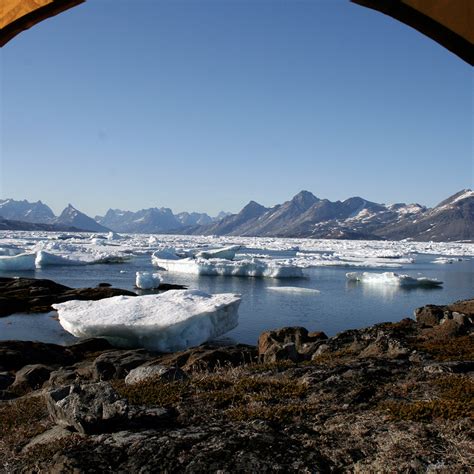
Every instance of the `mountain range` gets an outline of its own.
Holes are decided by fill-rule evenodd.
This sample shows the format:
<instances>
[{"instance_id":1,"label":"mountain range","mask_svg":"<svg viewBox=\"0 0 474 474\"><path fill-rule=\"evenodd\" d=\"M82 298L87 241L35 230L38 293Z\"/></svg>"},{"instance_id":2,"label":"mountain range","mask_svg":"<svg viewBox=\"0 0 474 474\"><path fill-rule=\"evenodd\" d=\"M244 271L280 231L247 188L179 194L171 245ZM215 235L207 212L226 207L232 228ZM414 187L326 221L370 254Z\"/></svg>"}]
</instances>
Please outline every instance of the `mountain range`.
<instances>
[{"instance_id":1,"label":"mountain range","mask_svg":"<svg viewBox=\"0 0 474 474\"><path fill-rule=\"evenodd\" d=\"M183 234L290 237L379 240L384 239L396 240L407 239L422 241L437 241L474 240L474 192L468 188L451 196L432 208L417 204L398 203L389 205L375 203L359 197L352 197L342 201L333 201L318 198L309 191L301 191L290 200L269 208L251 200L238 214L221 213L214 218L204 213L186 212L175 214L168 208L150 208L133 212L110 208L104 216L98 216L94 219L82 213L69 204L57 218L50 208L41 202L31 203L26 201L0 200L0 228L18 228L19 220L24 231L27 222L32 225L45 224L52 227L44 230L60 230L71 229L98 232L114 231L128 233L178 233Z\"/></svg>"}]
</instances>

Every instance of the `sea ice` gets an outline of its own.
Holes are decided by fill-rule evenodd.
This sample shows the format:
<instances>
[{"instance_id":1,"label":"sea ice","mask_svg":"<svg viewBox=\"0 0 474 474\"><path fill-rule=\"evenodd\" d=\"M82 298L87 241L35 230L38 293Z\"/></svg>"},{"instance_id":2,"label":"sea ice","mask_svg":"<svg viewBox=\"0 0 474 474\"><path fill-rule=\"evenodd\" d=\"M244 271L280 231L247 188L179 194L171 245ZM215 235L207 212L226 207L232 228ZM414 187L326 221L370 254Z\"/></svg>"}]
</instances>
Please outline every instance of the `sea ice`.
<instances>
[{"instance_id":1,"label":"sea ice","mask_svg":"<svg viewBox=\"0 0 474 474\"><path fill-rule=\"evenodd\" d=\"M36 253L23 253L13 256L0 256L0 271L24 271L35 270L35 263Z\"/></svg>"},{"instance_id":2,"label":"sea ice","mask_svg":"<svg viewBox=\"0 0 474 474\"><path fill-rule=\"evenodd\" d=\"M238 309L241 299L241 295L229 294L210 295L198 290L171 290L161 294L132 297L128 296L118 296L97 301L81 301L75 300L53 305L59 314L59 320L64 329L77 337L104 337L113 344L122 347L143 347L149 350L164 352L173 352L197 345L222 335L238 325Z\"/></svg>"},{"instance_id":3,"label":"sea ice","mask_svg":"<svg viewBox=\"0 0 474 474\"><path fill-rule=\"evenodd\" d=\"M309 288L290 286L270 286L266 289L273 291L285 292L294 293L314 294L318 294L321 292L318 290L313 288Z\"/></svg>"},{"instance_id":4,"label":"sea ice","mask_svg":"<svg viewBox=\"0 0 474 474\"><path fill-rule=\"evenodd\" d=\"M349 281L357 281L365 283L374 284L393 285L403 287L437 287L443 284L443 282L436 279L431 279L424 277L414 278L407 275L400 275L394 272L374 273L365 272L361 273L351 272L346 274L346 276Z\"/></svg>"},{"instance_id":5,"label":"sea ice","mask_svg":"<svg viewBox=\"0 0 474 474\"><path fill-rule=\"evenodd\" d=\"M152 257L152 263L158 267L171 272L216 276L266 277L277 278L300 278L304 276L301 268L297 266L289 264L283 264L277 261L264 262L257 259L250 259L231 261L223 259L183 258L164 258L161 252L158 256L156 252Z\"/></svg>"},{"instance_id":6,"label":"sea ice","mask_svg":"<svg viewBox=\"0 0 474 474\"><path fill-rule=\"evenodd\" d=\"M143 272L136 272L136 278L135 287L146 290L158 288L162 280L162 279L159 273Z\"/></svg>"},{"instance_id":7,"label":"sea ice","mask_svg":"<svg viewBox=\"0 0 474 474\"><path fill-rule=\"evenodd\" d=\"M227 247L201 251L196 254L196 258L202 258L206 259L217 258L229 260L233 260L237 251L242 247L240 245L231 246Z\"/></svg>"}]
</instances>

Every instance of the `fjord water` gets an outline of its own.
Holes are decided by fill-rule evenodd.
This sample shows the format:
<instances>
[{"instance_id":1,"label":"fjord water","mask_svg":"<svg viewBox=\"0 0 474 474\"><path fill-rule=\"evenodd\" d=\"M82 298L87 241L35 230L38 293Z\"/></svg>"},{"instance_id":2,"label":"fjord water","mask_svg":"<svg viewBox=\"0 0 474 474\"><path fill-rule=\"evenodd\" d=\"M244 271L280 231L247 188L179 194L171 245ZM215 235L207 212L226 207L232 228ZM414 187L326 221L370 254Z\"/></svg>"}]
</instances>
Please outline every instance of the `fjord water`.
<instances>
[{"instance_id":1,"label":"fjord water","mask_svg":"<svg viewBox=\"0 0 474 474\"><path fill-rule=\"evenodd\" d=\"M331 335L350 328L358 328L386 321L397 321L405 317L412 317L415 308L428 304L447 304L456 300L474 297L474 260L470 257L452 264L439 265L431 263L438 255L416 255L416 262L399 268L358 269L342 267L321 267L304 269L305 279L284 279L202 276L162 272L164 282L181 284L210 293L238 293L242 295L242 302L239 311L239 326L226 335L237 342L255 344L261 331L288 326L303 326L310 330L321 330ZM116 287L134 290L135 271L156 271L151 264L149 256L138 256L126 263L93 265L78 267L49 267L28 272L4 272L0 276L20 276L51 279L71 287L95 286L104 281ZM52 315L23 315L0 318L0 339L32 339L46 342L69 343L75 339L63 331ZM445 284L439 288L418 288L408 289L384 285L370 285L346 281L345 273L349 271L372 271L376 272L391 271L416 277L421 275L442 280ZM296 291L273 291L268 287L287 286L318 289L319 293L300 293Z\"/></svg>"}]
</instances>

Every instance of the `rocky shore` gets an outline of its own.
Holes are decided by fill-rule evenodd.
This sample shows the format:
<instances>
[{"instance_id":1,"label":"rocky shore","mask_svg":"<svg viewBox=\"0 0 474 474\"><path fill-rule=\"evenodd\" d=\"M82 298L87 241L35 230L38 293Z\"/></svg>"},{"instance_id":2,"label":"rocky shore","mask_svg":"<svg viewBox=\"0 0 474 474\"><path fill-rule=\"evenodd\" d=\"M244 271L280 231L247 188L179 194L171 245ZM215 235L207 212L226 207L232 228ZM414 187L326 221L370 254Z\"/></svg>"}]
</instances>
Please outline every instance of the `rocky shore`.
<instances>
[{"instance_id":1,"label":"rocky shore","mask_svg":"<svg viewBox=\"0 0 474 474\"><path fill-rule=\"evenodd\" d=\"M0 343L0 472L11 473L27 472L70 473L95 472L330 472L473 472L473 436L474 388L474 299L445 306L428 305L415 311L416 319L404 319L397 323L385 323L358 330L348 330L328 339L325 334L295 327L261 333L257 346L206 344L180 353L160 354L141 350L118 350L102 339L89 339L67 347L36 342L6 341Z\"/></svg>"}]
</instances>

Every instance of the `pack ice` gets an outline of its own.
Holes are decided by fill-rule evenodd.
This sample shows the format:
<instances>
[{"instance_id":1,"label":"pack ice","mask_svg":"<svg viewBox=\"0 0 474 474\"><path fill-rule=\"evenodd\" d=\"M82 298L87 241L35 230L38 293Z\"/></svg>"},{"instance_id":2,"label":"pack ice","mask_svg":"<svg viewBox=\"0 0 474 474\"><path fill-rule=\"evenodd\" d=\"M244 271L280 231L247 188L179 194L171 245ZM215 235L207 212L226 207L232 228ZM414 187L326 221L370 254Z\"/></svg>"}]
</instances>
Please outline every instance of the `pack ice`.
<instances>
[{"instance_id":1,"label":"pack ice","mask_svg":"<svg viewBox=\"0 0 474 474\"><path fill-rule=\"evenodd\" d=\"M166 250L155 252L152 256L152 264L160 268L172 272L184 273L200 275L223 276L260 277L283 278L300 278L304 276L301 268L297 266L276 261L265 262L255 258L236 260L235 261L221 258L182 258Z\"/></svg>"},{"instance_id":2,"label":"pack ice","mask_svg":"<svg viewBox=\"0 0 474 474\"><path fill-rule=\"evenodd\" d=\"M231 294L222 294L210 295L198 290L171 290L161 294L132 297L126 296L118 296L97 301L79 301L75 300L53 305L58 312L60 323L64 329L77 337L102 337L107 339L113 344L120 347L143 347L149 350L164 352L173 352L197 345L217 337L236 327L238 323L238 309L241 299L241 295Z\"/></svg>"},{"instance_id":3,"label":"pack ice","mask_svg":"<svg viewBox=\"0 0 474 474\"><path fill-rule=\"evenodd\" d=\"M392 272L375 273L367 272L360 273L354 272L350 272L345 274L349 281L357 281L365 283L376 284L391 285L403 287L437 287L443 284L443 282L436 279L430 279L426 277L413 278L407 275L402 275Z\"/></svg>"}]
</instances>

